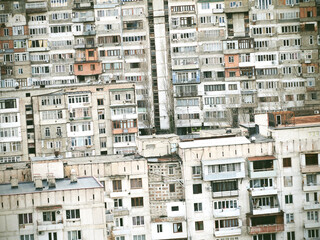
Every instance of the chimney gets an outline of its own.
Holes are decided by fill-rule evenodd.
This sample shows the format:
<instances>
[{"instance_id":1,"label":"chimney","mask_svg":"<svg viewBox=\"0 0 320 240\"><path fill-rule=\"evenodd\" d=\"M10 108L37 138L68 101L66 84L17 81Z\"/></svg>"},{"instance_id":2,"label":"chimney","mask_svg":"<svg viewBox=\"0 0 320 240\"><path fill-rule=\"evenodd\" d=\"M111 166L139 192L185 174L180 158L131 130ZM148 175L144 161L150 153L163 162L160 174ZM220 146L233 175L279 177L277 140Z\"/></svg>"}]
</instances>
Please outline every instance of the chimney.
<instances>
[{"instance_id":1,"label":"chimney","mask_svg":"<svg viewBox=\"0 0 320 240\"><path fill-rule=\"evenodd\" d=\"M16 178L12 178L11 181L11 188L14 189L14 188L18 188L18 179Z\"/></svg>"},{"instance_id":2,"label":"chimney","mask_svg":"<svg viewBox=\"0 0 320 240\"><path fill-rule=\"evenodd\" d=\"M54 175L51 173L48 174L48 180L47 178L48 183L48 187L51 188L55 188L56 187L56 183Z\"/></svg>"},{"instance_id":3,"label":"chimney","mask_svg":"<svg viewBox=\"0 0 320 240\"><path fill-rule=\"evenodd\" d=\"M77 179L76 172L74 169L71 170L70 183L77 183Z\"/></svg>"},{"instance_id":4,"label":"chimney","mask_svg":"<svg viewBox=\"0 0 320 240\"><path fill-rule=\"evenodd\" d=\"M34 176L34 182L36 191L37 190L42 190L43 188L43 184L41 176Z\"/></svg>"}]
</instances>

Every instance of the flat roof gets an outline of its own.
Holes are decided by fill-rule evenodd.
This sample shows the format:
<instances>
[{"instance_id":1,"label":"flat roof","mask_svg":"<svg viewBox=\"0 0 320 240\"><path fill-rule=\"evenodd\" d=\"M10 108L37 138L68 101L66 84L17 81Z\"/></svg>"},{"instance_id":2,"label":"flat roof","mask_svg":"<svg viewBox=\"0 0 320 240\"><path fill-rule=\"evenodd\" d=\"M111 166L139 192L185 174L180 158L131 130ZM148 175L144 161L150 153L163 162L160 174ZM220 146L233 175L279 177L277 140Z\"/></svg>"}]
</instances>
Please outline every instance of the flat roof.
<instances>
[{"instance_id":1,"label":"flat roof","mask_svg":"<svg viewBox=\"0 0 320 240\"><path fill-rule=\"evenodd\" d=\"M70 182L70 179L56 179L56 187L54 188L49 188L46 180L43 180L43 189L41 190L35 189L35 187L34 182L22 182L18 184L18 188L11 188L11 184L0 184L0 196L6 195L25 194L44 192L59 191L70 190L83 189L94 188L98 188L103 187L99 182L98 180L93 177L82 177L77 179L77 182L73 183Z\"/></svg>"},{"instance_id":2,"label":"flat roof","mask_svg":"<svg viewBox=\"0 0 320 240\"><path fill-rule=\"evenodd\" d=\"M232 145L247 144L251 143L246 137L240 136L242 137L234 137L220 138L206 139L200 140L202 139L197 140L182 142L179 143L179 147L183 149L186 148L193 148L210 147L228 145Z\"/></svg>"},{"instance_id":3,"label":"flat roof","mask_svg":"<svg viewBox=\"0 0 320 240\"><path fill-rule=\"evenodd\" d=\"M156 135L157 134L153 135L147 135L139 136L136 138L141 139L149 139L154 138L158 139L165 138L170 138L174 137L179 138L179 136L175 134L162 134Z\"/></svg>"}]
</instances>

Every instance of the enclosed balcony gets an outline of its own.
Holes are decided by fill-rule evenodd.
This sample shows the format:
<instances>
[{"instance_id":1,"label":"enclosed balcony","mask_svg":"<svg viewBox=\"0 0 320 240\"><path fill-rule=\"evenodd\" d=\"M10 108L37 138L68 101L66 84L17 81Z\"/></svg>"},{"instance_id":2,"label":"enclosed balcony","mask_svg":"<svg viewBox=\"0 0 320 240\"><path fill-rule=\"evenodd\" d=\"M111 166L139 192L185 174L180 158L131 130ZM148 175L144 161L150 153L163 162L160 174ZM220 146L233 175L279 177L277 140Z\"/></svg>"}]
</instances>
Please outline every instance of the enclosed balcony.
<instances>
[{"instance_id":1,"label":"enclosed balcony","mask_svg":"<svg viewBox=\"0 0 320 240\"><path fill-rule=\"evenodd\" d=\"M248 233L251 234L258 234L273 233L280 232L284 231L284 214L285 213L281 212L280 213L255 216L251 214L247 214L247 219Z\"/></svg>"},{"instance_id":2,"label":"enclosed balcony","mask_svg":"<svg viewBox=\"0 0 320 240\"><path fill-rule=\"evenodd\" d=\"M273 182L275 182L273 178L262 178L260 179L254 179L250 180L250 186L249 190L250 194L252 197L259 196L272 195L276 195L277 193L277 189L274 184L276 184Z\"/></svg>"},{"instance_id":3,"label":"enclosed balcony","mask_svg":"<svg viewBox=\"0 0 320 240\"><path fill-rule=\"evenodd\" d=\"M276 158L273 156L259 156L257 157L250 157L248 158L249 164L248 163L249 169L249 174L250 178L260 178L275 177L276 175L276 163L275 165Z\"/></svg>"},{"instance_id":4,"label":"enclosed balcony","mask_svg":"<svg viewBox=\"0 0 320 240\"><path fill-rule=\"evenodd\" d=\"M215 218L230 217L239 217L240 215L240 207L238 201L238 199L222 199L217 201L215 200L213 204L213 214Z\"/></svg>"},{"instance_id":5,"label":"enclosed balcony","mask_svg":"<svg viewBox=\"0 0 320 240\"><path fill-rule=\"evenodd\" d=\"M244 164L245 160L242 158L235 158L233 159L209 160L202 160L203 176L203 180L206 181L210 181L228 179L232 179L243 178L245 177L245 173Z\"/></svg>"},{"instance_id":6,"label":"enclosed balcony","mask_svg":"<svg viewBox=\"0 0 320 240\"><path fill-rule=\"evenodd\" d=\"M26 12L29 13L46 12L47 12L48 8L47 7L47 2L43 1L44 2L33 2L27 3L25 4Z\"/></svg>"},{"instance_id":7,"label":"enclosed balcony","mask_svg":"<svg viewBox=\"0 0 320 240\"><path fill-rule=\"evenodd\" d=\"M229 236L240 235L241 233L241 220L240 220L237 218L234 218L230 219L223 219L217 220L215 221L215 225L214 236L217 237L222 237Z\"/></svg>"},{"instance_id":8,"label":"enclosed balcony","mask_svg":"<svg viewBox=\"0 0 320 240\"><path fill-rule=\"evenodd\" d=\"M223 181L212 181L211 186L212 192L212 196L213 198L222 197L227 197L238 196L239 194L238 184L238 180L236 178L235 180Z\"/></svg>"}]
</instances>

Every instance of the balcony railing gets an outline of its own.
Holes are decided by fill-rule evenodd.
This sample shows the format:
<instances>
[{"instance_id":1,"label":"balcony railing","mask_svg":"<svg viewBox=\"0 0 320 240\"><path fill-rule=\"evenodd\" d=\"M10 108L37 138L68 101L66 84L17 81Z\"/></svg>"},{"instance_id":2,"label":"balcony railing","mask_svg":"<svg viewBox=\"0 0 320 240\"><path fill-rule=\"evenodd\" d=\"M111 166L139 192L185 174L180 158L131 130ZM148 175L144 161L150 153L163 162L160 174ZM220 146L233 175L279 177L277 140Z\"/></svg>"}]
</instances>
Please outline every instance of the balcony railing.
<instances>
[{"instance_id":1,"label":"balcony railing","mask_svg":"<svg viewBox=\"0 0 320 240\"><path fill-rule=\"evenodd\" d=\"M248 233L251 234L256 234L273 233L280 232L284 231L284 224L274 224L272 225L260 225L256 226L248 227Z\"/></svg>"}]
</instances>

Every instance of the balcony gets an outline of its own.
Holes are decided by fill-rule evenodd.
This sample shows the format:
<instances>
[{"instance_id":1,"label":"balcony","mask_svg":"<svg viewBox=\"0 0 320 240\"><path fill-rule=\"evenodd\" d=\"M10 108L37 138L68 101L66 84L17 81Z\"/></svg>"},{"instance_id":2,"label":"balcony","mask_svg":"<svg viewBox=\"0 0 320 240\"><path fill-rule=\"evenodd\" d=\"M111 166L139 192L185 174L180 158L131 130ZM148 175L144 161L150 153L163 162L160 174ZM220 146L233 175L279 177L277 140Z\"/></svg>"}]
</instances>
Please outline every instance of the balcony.
<instances>
[{"instance_id":1,"label":"balcony","mask_svg":"<svg viewBox=\"0 0 320 240\"><path fill-rule=\"evenodd\" d=\"M267 188L257 188L249 189L251 193L251 196L256 196L273 195L277 195L277 189L272 187L271 188L265 187Z\"/></svg>"},{"instance_id":2,"label":"balcony","mask_svg":"<svg viewBox=\"0 0 320 240\"><path fill-rule=\"evenodd\" d=\"M73 17L72 22L77 23L87 22L91 22L95 21L95 20L94 16L87 16L85 17L80 17L74 18Z\"/></svg>"},{"instance_id":3,"label":"balcony","mask_svg":"<svg viewBox=\"0 0 320 240\"><path fill-rule=\"evenodd\" d=\"M260 226L262 225L252 227L248 227L248 233L251 234L255 235L256 234L273 233L281 232L284 231L284 224L275 224L271 225L266 225Z\"/></svg>"},{"instance_id":4,"label":"balcony","mask_svg":"<svg viewBox=\"0 0 320 240\"><path fill-rule=\"evenodd\" d=\"M81 2L77 3L78 2L74 3L73 8L73 10L80 10L93 9L94 5L94 3L92 2Z\"/></svg>"},{"instance_id":5,"label":"balcony","mask_svg":"<svg viewBox=\"0 0 320 240\"><path fill-rule=\"evenodd\" d=\"M229 191L213 192L212 193L212 197L215 198L229 197L238 196L239 194L239 190L231 190Z\"/></svg>"},{"instance_id":6,"label":"balcony","mask_svg":"<svg viewBox=\"0 0 320 240\"><path fill-rule=\"evenodd\" d=\"M320 166L318 165L312 165L308 166L301 166L301 172L304 173L313 173L320 172Z\"/></svg>"},{"instance_id":7,"label":"balcony","mask_svg":"<svg viewBox=\"0 0 320 240\"><path fill-rule=\"evenodd\" d=\"M242 158L234 158L234 159L212 160L203 160L202 162L203 176L203 180L206 181L222 180L229 179L234 179L243 178L245 177L245 173L244 164L245 160ZM231 168L234 167L234 169Z\"/></svg>"},{"instance_id":8,"label":"balcony","mask_svg":"<svg viewBox=\"0 0 320 240\"><path fill-rule=\"evenodd\" d=\"M320 209L320 203L318 202L305 202L303 208L305 210L311 210Z\"/></svg>"},{"instance_id":9,"label":"balcony","mask_svg":"<svg viewBox=\"0 0 320 240\"><path fill-rule=\"evenodd\" d=\"M262 206L254 207L252 211L253 215L257 215L270 214L279 213L280 211L280 210L279 206L275 205L276 206Z\"/></svg>"},{"instance_id":10,"label":"balcony","mask_svg":"<svg viewBox=\"0 0 320 240\"><path fill-rule=\"evenodd\" d=\"M320 227L320 223L319 220L305 220L304 222L304 226L306 229L313 228L318 228Z\"/></svg>"},{"instance_id":11,"label":"balcony","mask_svg":"<svg viewBox=\"0 0 320 240\"><path fill-rule=\"evenodd\" d=\"M216 237L223 237L228 236L241 235L241 227L233 227L229 228L220 228L219 230L215 230L214 235Z\"/></svg>"},{"instance_id":12,"label":"balcony","mask_svg":"<svg viewBox=\"0 0 320 240\"><path fill-rule=\"evenodd\" d=\"M58 220L60 221L52 222L51 222L48 224L44 222L38 222L37 232L38 231L51 231L62 230L63 228L63 220Z\"/></svg>"},{"instance_id":13,"label":"balcony","mask_svg":"<svg viewBox=\"0 0 320 240\"><path fill-rule=\"evenodd\" d=\"M138 132L138 128L137 127L133 127L131 128L125 128L113 129L112 132L114 134L121 134L132 133L136 133Z\"/></svg>"},{"instance_id":14,"label":"balcony","mask_svg":"<svg viewBox=\"0 0 320 240\"><path fill-rule=\"evenodd\" d=\"M47 12L48 8L47 7L47 2L33 2L29 3L26 3L25 6L27 14L29 13L46 12Z\"/></svg>"},{"instance_id":15,"label":"balcony","mask_svg":"<svg viewBox=\"0 0 320 240\"><path fill-rule=\"evenodd\" d=\"M306 192L311 191L319 191L320 189L320 183L313 182L315 183L310 182L309 183L305 183L303 186L303 191L308 191Z\"/></svg>"},{"instance_id":16,"label":"balcony","mask_svg":"<svg viewBox=\"0 0 320 240\"><path fill-rule=\"evenodd\" d=\"M83 34L85 36L91 36L96 35L96 31L95 30L92 30L88 31L84 31Z\"/></svg>"},{"instance_id":17,"label":"balcony","mask_svg":"<svg viewBox=\"0 0 320 240\"><path fill-rule=\"evenodd\" d=\"M138 115L135 113L131 113L133 114L123 114L115 115L111 115L111 119L112 121L121 120L136 119L138 118Z\"/></svg>"},{"instance_id":18,"label":"balcony","mask_svg":"<svg viewBox=\"0 0 320 240\"><path fill-rule=\"evenodd\" d=\"M213 214L215 218L221 218L232 217L236 217L240 216L240 208L230 208L226 209L217 209L213 210Z\"/></svg>"},{"instance_id":19,"label":"balcony","mask_svg":"<svg viewBox=\"0 0 320 240\"><path fill-rule=\"evenodd\" d=\"M113 213L115 217L120 216L128 216L129 214L129 210L126 208L116 208L118 209L114 209Z\"/></svg>"},{"instance_id":20,"label":"balcony","mask_svg":"<svg viewBox=\"0 0 320 240\"><path fill-rule=\"evenodd\" d=\"M273 156L261 156L257 157L250 157L248 158L249 162L249 174L250 178L261 178L276 177L277 175L276 166L277 165L273 162L277 159Z\"/></svg>"},{"instance_id":21,"label":"balcony","mask_svg":"<svg viewBox=\"0 0 320 240\"><path fill-rule=\"evenodd\" d=\"M280 232L284 231L284 214L282 210L278 213L265 214L261 215L255 216L251 214L247 214L247 219L248 233L251 234L258 234L273 233Z\"/></svg>"}]
</instances>

